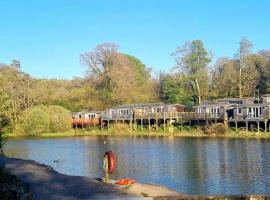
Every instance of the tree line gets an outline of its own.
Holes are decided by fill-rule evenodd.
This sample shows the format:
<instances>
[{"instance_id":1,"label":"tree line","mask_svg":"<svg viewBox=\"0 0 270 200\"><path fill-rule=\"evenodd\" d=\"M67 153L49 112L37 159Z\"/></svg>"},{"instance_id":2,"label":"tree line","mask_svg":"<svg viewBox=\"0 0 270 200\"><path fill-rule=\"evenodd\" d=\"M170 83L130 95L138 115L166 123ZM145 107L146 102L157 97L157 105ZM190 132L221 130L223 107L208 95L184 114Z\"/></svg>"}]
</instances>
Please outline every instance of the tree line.
<instances>
[{"instance_id":1,"label":"tree line","mask_svg":"<svg viewBox=\"0 0 270 200\"><path fill-rule=\"evenodd\" d=\"M106 43L99 45L94 49L80 55L81 64L85 66L87 70L84 77L80 78L76 77L71 80L53 79L37 79L22 71L20 62L15 60L10 64L0 64L0 131L5 129L10 132L18 131L31 132L33 124L29 124L32 118L43 118L44 124L37 131L63 131L60 127L55 128L53 122L58 120L58 124L64 123L70 111L91 110L101 110L121 104L159 102L184 104L189 109L205 100L226 97L242 97L253 96L257 92L264 94L270 92L270 50L261 50L257 52L252 52L253 44L246 38L242 38L233 58L223 57L218 59L214 62L211 54L200 40L194 40L177 47L172 56L175 61L175 65L168 73L161 73L157 76L153 76L151 70L136 57L120 52L118 45L111 43ZM38 117L38 113L43 113L42 117ZM52 113L61 113L57 117ZM65 123L64 127L68 128Z\"/></svg>"}]
</instances>

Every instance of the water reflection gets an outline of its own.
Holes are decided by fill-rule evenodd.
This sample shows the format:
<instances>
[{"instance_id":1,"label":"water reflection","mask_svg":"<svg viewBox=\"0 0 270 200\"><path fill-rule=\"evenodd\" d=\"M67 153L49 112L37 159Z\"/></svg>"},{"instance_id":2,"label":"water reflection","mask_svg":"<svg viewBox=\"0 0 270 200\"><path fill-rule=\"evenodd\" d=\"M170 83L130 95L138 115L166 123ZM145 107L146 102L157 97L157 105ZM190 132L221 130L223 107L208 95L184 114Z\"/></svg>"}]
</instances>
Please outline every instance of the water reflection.
<instances>
[{"instance_id":1,"label":"water reflection","mask_svg":"<svg viewBox=\"0 0 270 200\"><path fill-rule=\"evenodd\" d=\"M232 194L236 195L241 194L270 194L270 163L269 159L270 154L269 141L256 139L235 139L195 138L149 137L73 137L71 138L47 139L42 138L38 139L29 138L9 140L5 149L5 153L9 156L31 159L50 165L62 173L92 177L98 177L102 176L102 161L104 153L108 150L113 150L117 156L117 169L112 178L117 179L127 177L131 177L141 182L150 183L161 184L181 192L191 194ZM58 159L60 162L53 162Z\"/></svg>"}]
</instances>

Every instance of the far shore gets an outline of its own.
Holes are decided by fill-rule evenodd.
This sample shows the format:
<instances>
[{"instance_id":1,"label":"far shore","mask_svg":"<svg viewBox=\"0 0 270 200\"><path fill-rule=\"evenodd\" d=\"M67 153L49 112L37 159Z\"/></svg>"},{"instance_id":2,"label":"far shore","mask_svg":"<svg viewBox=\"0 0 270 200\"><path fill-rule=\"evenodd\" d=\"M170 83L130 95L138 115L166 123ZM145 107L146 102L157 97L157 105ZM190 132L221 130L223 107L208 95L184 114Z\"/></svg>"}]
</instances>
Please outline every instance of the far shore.
<instances>
[{"instance_id":1,"label":"far shore","mask_svg":"<svg viewBox=\"0 0 270 200\"><path fill-rule=\"evenodd\" d=\"M256 132L240 130L236 131L232 129L227 130L225 134L208 134L200 130L195 129L179 131L180 130L172 131L164 131L160 130L156 131L141 130L131 131L130 129L112 130L105 130L101 131L97 129L93 130L84 130L78 129L80 130L72 130L63 132L47 133L41 133L36 135L18 134L11 133L3 135L5 138L9 138L30 137L38 137L51 138L62 137L85 136L146 136L153 137L151 136L170 137L194 137L217 138L261 138L270 139L270 133L261 131L260 132Z\"/></svg>"}]
</instances>

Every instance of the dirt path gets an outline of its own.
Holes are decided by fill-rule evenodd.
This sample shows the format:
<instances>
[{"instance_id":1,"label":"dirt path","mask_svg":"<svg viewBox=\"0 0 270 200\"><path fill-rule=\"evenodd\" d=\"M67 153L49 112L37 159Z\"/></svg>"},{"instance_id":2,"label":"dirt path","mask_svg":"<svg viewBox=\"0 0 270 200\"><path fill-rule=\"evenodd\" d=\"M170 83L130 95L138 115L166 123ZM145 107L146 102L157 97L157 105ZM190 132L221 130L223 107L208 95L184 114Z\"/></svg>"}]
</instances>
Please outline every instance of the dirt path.
<instances>
[{"instance_id":1,"label":"dirt path","mask_svg":"<svg viewBox=\"0 0 270 200\"><path fill-rule=\"evenodd\" d=\"M95 200L120 199L134 200L145 199L152 199L157 196L178 196L180 194L163 187L155 185L142 184L136 183L130 187L126 187L110 184L106 185L94 179L80 176L72 176L59 173L52 168L46 165L40 164L34 161L11 158L0 156L0 165L4 165L8 169L10 173L18 177L22 181L29 184L33 199L44 200L60 200L91 199Z\"/></svg>"}]
</instances>

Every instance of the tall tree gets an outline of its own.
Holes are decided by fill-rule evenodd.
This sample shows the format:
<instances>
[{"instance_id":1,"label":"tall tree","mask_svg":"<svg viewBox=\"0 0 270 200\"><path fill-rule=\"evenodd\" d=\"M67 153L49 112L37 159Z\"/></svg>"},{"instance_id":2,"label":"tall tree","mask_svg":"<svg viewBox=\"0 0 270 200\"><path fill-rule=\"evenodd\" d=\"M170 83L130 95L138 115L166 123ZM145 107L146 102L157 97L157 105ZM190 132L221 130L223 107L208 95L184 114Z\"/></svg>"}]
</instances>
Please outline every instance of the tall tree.
<instances>
[{"instance_id":1,"label":"tall tree","mask_svg":"<svg viewBox=\"0 0 270 200\"><path fill-rule=\"evenodd\" d=\"M209 54L205 48L202 41L200 40L194 40L191 42L186 42L182 47L178 47L175 53L173 53L176 59L177 66L176 67L181 70L179 72L184 73L189 76L189 77L194 89L194 93L197 97L198 101L198 103L201 103L202 99L203 98L207 95L208 89L208 66L211 61L210 55Z\"/></svg>"},{"instance_id":2,"label":"tall tree","mask_svg":"<svg viewBox=\"0 0 270 200\"><path fill-rule=\"evenodd\" d=\"M193 95L189 92L191 87L186 77L182 75L163 75L162 77L161 75L160 86L160 97L163 102L168 103L179 103L185 105L190 111L194 104L194 99Z\"/></svg>"},{"instance_id":3,"label":"tall tree","mask_svg":"<svg viewBox=\"0 0 270 200\"><path fill-rule=\"evenodd\" d=\"M92 51L85 53L81 55L81 60L82 64L86 65L90 73L88 75L88 80L92 83L99 94L101 101L108 105L112 105L124 103L147 102L151 101L155 95L153 95L152 83L150 80L150 72L142 62L138 59L133 56L128 55L120 53L117 49L117 45L109 43L104 43L106 44L99 45Z\"/></svg>"},{"instance_id":4,"label":"tall tree","mask_svg":"<svg viewBox=\"0 0 270 200\"><path fill-rule=\"evenodd\" d=\"M231 60L228 58L218 58L214 66L214 70L212 76L212 80L210 86L210 94L211 98L235 97L238 93L237 81L238 79L238 72L237 63L235 60Z\"/></svg>"},{"instance_id":5,"label":"tall tree","mask_svg":"<svg viewBox=\"0 0 270 200\"><path fill-rule=\"evenodd\" d=\"M123 55L128 58L128 59L131 63L132 64L133 64L136 70L136 77L138 84L142 85L147 84L147 83L151 77L150 71L151 70L147 68L145 64L144 64L137 58L131 55L125 54Z\"/></svg>"},{"instance_id":6,"label":"tall tree","mask_svg":"<svg viewBox=\"0 0 270 200\"><path fill-rule=\"evenodd\" d=\"M256 54L253 54L247 57L248 62L247 73L246 73L249 77L253 77L253 81L252 86L255 87L253 93L254 95L255 89L259 91L260 94L265 94L270 92L269 88L270 84L270 60L266 52L262 54L261 55L262 51L260 51Z\"/></svg>"},{"instance_id":7,"label":"tall tree","mask_svg":"<svg viewBox=\"0 0 270 200\"><path fill-rule=\"evenodd\" d=\"M242 71L246 66L247 61L246 60L247 56L250 54L253 47L253 46L252 42L245 37L244 37L240 40L239 45L240 45L237 53L236 56L239 60L239 82L238 86L239 90L239 97L241 98L243 96L242 85Z\"/></svg>"}]
</instances>

